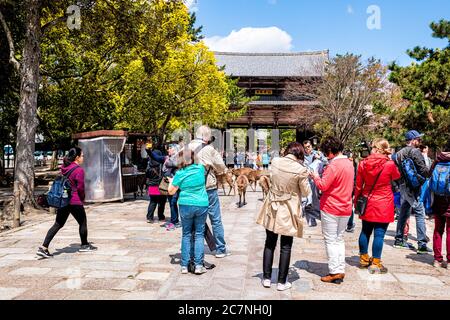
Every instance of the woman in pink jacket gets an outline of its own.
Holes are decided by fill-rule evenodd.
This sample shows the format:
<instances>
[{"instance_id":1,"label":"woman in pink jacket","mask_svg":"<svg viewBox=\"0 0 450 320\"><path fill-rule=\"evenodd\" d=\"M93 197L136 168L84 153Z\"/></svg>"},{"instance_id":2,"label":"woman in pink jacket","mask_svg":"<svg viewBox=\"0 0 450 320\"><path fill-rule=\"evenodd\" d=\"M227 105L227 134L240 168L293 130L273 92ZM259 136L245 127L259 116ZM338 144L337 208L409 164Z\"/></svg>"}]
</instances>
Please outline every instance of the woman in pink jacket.
<instances>
[{"instance_id":1,"label":"woman in pink jacket","mask_svg":"<svg viewBox=\"0 0 450 320\"><path fill-rule=\"evenodd\" d=\"M75 147L69 150L68 155L64 158L64 162L61 168L61 174L66 176L69 179L71 187L71 198L68 206L57 210L55 223L48 232L42 246L38 248L37 255L43 258L49 258L53 256L48 250L50 243L58 232L65 224L69 216L72 215L79 224L79 232L81 240L81 246L79 250L81 252L94 251L98 249L88 242L87 237L88 237L87 220L86 213L83 204L85 197L85 192L84 169L80 166L83 164L84 156L82 151L79 147Z\"/></svg>"},{"instance_id":2,"label":"woman in pink jacket","mask_svg":"<svg viewBox=\"0 0 450 320\"><path fill-rule=\"evenodd\" d=\"M360 258L360 268L369 268L369 273L386 273L387 269L381 263L381 257L385 235L390 222L394 222L394 197L391 182L399 179L401 175L395 163L389 157L391 151L388 141L384 139L375 139L372 144L372 150L371 155L362 161L359 165L357 175L355 193L355 206L358 199L361 195L368 197L367 206L364 214L360 217L362 221L362 229L359 240ZM373 259L369 257L368 251L369 239L374 232L374 238L372 248L372 253Z\"/></svg>"},{"instance_id":3,"label":"woman in pink jacket","mask_svg":"<svg viewBox=\"0 0 450 320\"><path fill-rule=\"evenodd\" d=\"M320 278L323 282L341 284L345 276L345 248L344 235L347 224L352 212L352 197L354 182L354 169L352 161L342 154L344 147L343 143L337 138L331 137L323 141L320 148L323 154L327 156L329 163L325 169L322 178L316 173L309 174L313 179L317 187L322 193L320 200L320 204L322 228L322 232L324 236L328 259L329 275Z\"/></svg>"}]
</instances>

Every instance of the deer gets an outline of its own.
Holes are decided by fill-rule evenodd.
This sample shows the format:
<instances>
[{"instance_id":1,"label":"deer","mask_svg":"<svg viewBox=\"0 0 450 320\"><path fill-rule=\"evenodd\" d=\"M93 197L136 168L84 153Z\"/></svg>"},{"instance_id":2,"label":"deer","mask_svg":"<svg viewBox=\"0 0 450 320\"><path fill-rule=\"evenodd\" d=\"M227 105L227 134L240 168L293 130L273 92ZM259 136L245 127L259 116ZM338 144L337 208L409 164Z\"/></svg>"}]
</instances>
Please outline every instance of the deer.
<instances>
[{"instance_id":1,"label":"deer","mask_svg":"<svg viewBox=\"0 0 450 320\"><path fill-rule=\"evenodd\" d=\"M239 177L241 175L246 175L248 178L249 173L253 171L253 169L249 168L240 168L238 169L232 169L232 174L233 172L234 176Z\"/></svg>"},{"instance_id":2,"label":"deer","mask_svg":"<svg viewBox=\"0 0 450 320\"><path fill-rule=\"evenodd\" d=\"M267 196L270 188L270 178L267 176L264 175L260 177L259 181L259 185L261 186L263 193L263 200L265 200L266 196Z\"/></svg>"},{"instance_id":3,"label":"deer","mask_svg":"<svg viewBox=\"0 0 450 320\"><path fill-rule=\"evenodd\" d=\"M253 191L256 191L256 188L258 180L259 180L263 173L263 170L252 170L247 176L249 180L250 184L251 188L252 186Z\"/></svg>"},{"instance_id":4,"label":"deer","mask_svg":"<svg viewBox=\"0 0 450 320\"><path fill-rule=\"evenodd\" d=\"M238 207L241 208L241 207L247 205L245 197L247 188L249 184L249 181L246 175L241 175L237 178L236 183L238 190L239 198L239 202ZM242 203L242 199L243 197L243 201Z\"/></svg>"},{"instance_id":5,"label":"deer","mask_svg":"<svg viewBox=\"0 0 450 320\"><path fill-rule=\"evenodd\" d=\"M216 175L217 181L217 188L219 188L221 186L224 192L224 195L226 195L225 186L227 184L229 185L230 189L228 193L228 197L230 195L232 190L234 190L234 195L236 195L236 190L235 185L233 179L233 174L231 170L230 170L226 172L225 173Z\"/></svg>"}]
</instances>

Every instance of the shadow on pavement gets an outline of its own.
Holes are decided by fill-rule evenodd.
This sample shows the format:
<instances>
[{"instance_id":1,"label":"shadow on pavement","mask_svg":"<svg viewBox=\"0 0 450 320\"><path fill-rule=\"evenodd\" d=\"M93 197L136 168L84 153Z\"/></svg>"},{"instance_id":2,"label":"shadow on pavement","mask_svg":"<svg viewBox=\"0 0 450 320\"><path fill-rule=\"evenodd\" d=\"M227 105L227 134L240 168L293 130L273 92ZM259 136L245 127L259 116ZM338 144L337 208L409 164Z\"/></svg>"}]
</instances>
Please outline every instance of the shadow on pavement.
<instances>
[{"instance_id":1,"label":"shadow on pavement","mask_svg":"<svg viewBox=\"0 0 450 320\"><path fill-rule=\"evenodd\" d=\"M55 253L54 251L53 255L56 256L66 253L70 254L71 253L76 253L79 251L80 247L80 245L78 244L70 244L70 245L64 248L60 249L55 249Z\"/></svg>"},{"instance_id":2,"label":"shadow on pavement","mask_svg":"<svg viewBox=\"0 0 450 320\"><path fill-rule=\"evenodd\" d=\"M432 254L410 254L405 257L408 259L410 259L414 261L420 262L424 264L433 265L434 257Z\"/></svg>"},{"instance_id":3,"label":"shadow on pavement","mask_svg":"<svg viewBox=\"0 0 450 320\"><path fill-rule=\"evenodd\" d=\"M351 257L346 257L345 260L348 265L355 267L359 267L359 258L361 257L357 256L353 256Z\"/></svg>"},{"instance_id":4,"label":"shadow on pavement","mask_svg":"<svg viewBox=\"0 0 450 320\"><path fill-rule=\"evenodd\" d=\"M320 263L303 260L295 262L294 266L295 268L307 271L309 273L314 274L318 276L324 276L328 274L328 264L326 263Z\"/></svg>"},{"instance_id":5,"label":"shadow on pavement","mask_svg":"<svg viewBox=\"0 0 450 320\"><path fill-rule=\"evenodd\" d=\"M390 236L394 238L395 240L396 232L392 230L388 230L386 233L386 236ZM409 233L408 238L408 239L413 241L417 241L417 238L413 236Z\"/></svg>"},{"instance_id":6,"label":"shadow on pavement","mask_svg":"<svg viewBox=\"0 0 450 320\"><path fill-rule=\"evenodd\" d=\"M393 247L395 242L395 240L386 240L385 238L385 245L387 245ZM399 249L395 248L395 249L400 250L409 250L414 251L416 250L414 246L410 243L408 243L409 249L405 248L406 249Z\"/></svg>"},{"instance_id":7,"label":"shadow on pavement","mask_svg":"<svg viewBox=\"0 0 450 320\"><path fill-rule=\"evenodd\" d=\"M292 267L289 269L287 281L293 283L301 278L294 267ZM278 281L278 268L274 268L272 269L272 273L271 282L273 283L277 283ZM259 278L262 282L263 280L263 273L259 273L252 276L254 278Z\"/></svg>"}]
</instances>

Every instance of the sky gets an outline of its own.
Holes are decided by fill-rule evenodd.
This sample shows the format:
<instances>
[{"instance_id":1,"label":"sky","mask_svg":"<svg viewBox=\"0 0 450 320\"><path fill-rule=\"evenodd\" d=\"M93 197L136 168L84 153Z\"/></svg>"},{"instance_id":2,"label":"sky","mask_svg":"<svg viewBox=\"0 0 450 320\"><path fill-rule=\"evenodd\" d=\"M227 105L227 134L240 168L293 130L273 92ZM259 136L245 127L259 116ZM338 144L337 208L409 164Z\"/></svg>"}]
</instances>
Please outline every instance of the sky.
<instances>
[{"instance_id":1,"label":"sky","mask_svg":"<svg viewBox=\"0 0 450 320\"><path fill-rule=\"evenodd\" d=\"M198 25L202 25L206 43L213 51L242 52L295 52L329 50L331 55L350 53L361 54L365 59L373 56L387 63L395 61L403 66L411 62L405 51L418 45L430 47L444 47L449 43L445 40L431 38L430 22L442 19L450 20L450 0L280 0L185 0L191 11L196 11Z\"/></svg>"}]
</instances>

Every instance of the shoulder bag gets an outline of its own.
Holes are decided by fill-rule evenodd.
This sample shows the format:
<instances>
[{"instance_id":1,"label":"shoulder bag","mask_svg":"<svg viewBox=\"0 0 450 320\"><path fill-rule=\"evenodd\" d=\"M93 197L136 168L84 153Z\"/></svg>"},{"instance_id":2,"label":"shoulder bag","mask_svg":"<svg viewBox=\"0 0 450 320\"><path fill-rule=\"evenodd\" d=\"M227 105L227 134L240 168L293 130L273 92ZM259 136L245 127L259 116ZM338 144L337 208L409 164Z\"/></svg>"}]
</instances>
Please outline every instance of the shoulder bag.
<instances>
[{"instance_id":1,"label":"shoulder bag","mask_svg":"<svg viewBox=\"0 0 450 320\"><path fill-rule=\"evenodd\" d=\"M373 191L375 186L385 167L385 165L383 165L383 167L377 177L368 195L367 196L363 196L362 193L358 198L355 208L355 213L359 215L361 217L365 215L368 201Z\"/></svg>"}]
</instances>

